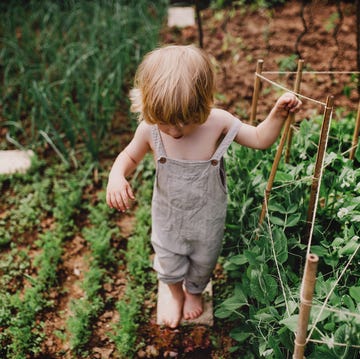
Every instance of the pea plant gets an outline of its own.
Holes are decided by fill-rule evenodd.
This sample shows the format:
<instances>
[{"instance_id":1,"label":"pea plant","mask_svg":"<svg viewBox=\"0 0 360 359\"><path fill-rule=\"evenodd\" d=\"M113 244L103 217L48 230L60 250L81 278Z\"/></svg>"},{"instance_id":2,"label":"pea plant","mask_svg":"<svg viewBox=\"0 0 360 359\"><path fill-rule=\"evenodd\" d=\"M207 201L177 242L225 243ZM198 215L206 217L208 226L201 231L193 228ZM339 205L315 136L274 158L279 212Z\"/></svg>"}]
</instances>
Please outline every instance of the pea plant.
<instances>
[{"instance_id":1,"label":"pea plant","mask_svg":"<svg viewBox=\"0 0 360 359\"><path fill-rule=\"evenodd\" d=\"M316 118L312 121L302 121L296 130L289 164L280 163L268 204L266 218L259 228L258 221L268 174L275 152L274 148L261 152L234 145L227 155L229 199L225 244L223 254L225 258L224 266L231 284L230 295L217 306L215 314L219 318L229 321L234 326L231 335L237 344L231 349L243 358L289 358L293 350L298 314L300 286L307 246L306 229L307 209L321 123L320 118ZM350 116L334 122L331 128L311 246L311 251L320 257L316 287L309 326L315 325L305 355L310 358L356 358L359 353L360 334L360 320L359 293L360 289L359 254L360 208L360 174L359 168L360 153L358 149L355 161L349 160L344 152L350 147L348 131L355 119Z\"/></svg>"}]
</instances>

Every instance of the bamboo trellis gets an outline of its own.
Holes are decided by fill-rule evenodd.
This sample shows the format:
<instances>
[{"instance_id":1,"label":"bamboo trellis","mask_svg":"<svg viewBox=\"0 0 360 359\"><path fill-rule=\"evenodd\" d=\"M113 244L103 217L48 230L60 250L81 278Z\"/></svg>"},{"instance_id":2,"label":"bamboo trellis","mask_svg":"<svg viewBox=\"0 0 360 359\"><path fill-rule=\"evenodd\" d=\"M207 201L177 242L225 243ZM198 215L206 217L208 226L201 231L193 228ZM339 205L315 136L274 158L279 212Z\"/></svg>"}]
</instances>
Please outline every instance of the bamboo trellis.
<instances>
[{"instance_id":1,"label":"bamboo trellis","mask_svg":"<svg viewBox=\"0 0 360 359\"><path fill-rule=\"evenodd\" d=\"M302 76L302 72L304 63L304 60L300 59L299 58L298 64L296 80L294 87L294 92L298 93L300 92L300 88ZM290 126L287 139L287 144L285 154L285 163L289 162L291 146L293 134L293 130L291 126ZM293 113L293 117L292 122L294 122L295 116Z\"/></svg>"},{"instance_id":2,"label":"bamboo trellis","mask_svg":"<svg viewBox=\"0 0 360 359\"><path fill-rule=\"evenodd\" d=\"M263 65L263 61L264 60L260 59L257 61L256 72L254 78L254 86L252 99L251 112L249 121L251 125L252 123L253 125L256 115L257 105L259 96L261 81L259 77L256 75L261 74Z\"/></svg>"},{"instance_id":3,"label":"bamboo trellis","mask_svg":"<svg viewBox=\"0 0 360 359\"><path fill-rule=\"evenodd\" d=\"M354 158L354 157L358 143L358 139L360 130L360 100L358 106L356 121L352 141L352 145L349 157L352 161Z\"/></svg>"},{"instance_id":4,"label":"bamboo trellis","mask_svg":"<svg viewBox=\"0 0 360 359\"><path fill-rule=\"evenodd\" d=\"M265 203L268 202L274 181L276 173L281 157L286 140L287 139L291 124L294 122L294 118L295 114L290 112L285 122L282 134L273 163L267 184L265 192L265 198L263 203L261 212L259 220L259 225L260 227L265 217L266 207ZM298 66L298 70L296 76L294 87L294 92L297 92L300 86L301 78L301 74L303 65L303 61L299 59Z\"/></svg>"},{"instance_id":5,"label":"bamboo trellis","mask_svg":"<svg viewBox=\"0 0 360 359\"><path fill-rule=\"evenodd\" d=\"M311 226L314 220L314 216L316 209L317 199L319 191L320 181L324 158L325 156L327 144L329 130L334 101L333 96L328 96L324 113L319 142L312 183L308 209L306 225L306 234L303 238L308 238L307 242L303 241L303 243L308 243L311 239Z\"/></svg>"},{"instance_id":6,"label":"bamboo trellis","mask_svg":"<svg viewBox=\"0 0 360 359\"><path fill-rule=\"evenodd\" d=\"M319 259L317 255L313 254L309 254L306 259L306 262L302 282L300 294L300 307L295 340L293 359L304 359L304 352L306 343L307 331L310 314L313 296L316 280L317 265Z\"/></svg>"},{"instance_id":7,"label":"bamboo trellis","mask_svg":"<svg viewBox=\"0 0 360 359\"><path fill-rule=\"evenodd\" d=\"M308 100L318 103L325 107L314 172L311 190L307 217L306 238L308 238L307 247L306 261L300 294L300 305L299 316L294 345L293 359L303 359L307 341L311 340L312 329L307 338L307 331L316 279L317 264L319 259L316 255L310 253L313 229L319 197L322 172L329 134L331 118L333 111L334 100L332 96L328 96L326 103L323 103L299 94L302 73L303 61L299 60L297 74L293 93ZM266 213L266 207L272 187L278 165L286 138L288 138L287 157L289 154L292 135L290 131L294 116L290 114L285 123L283 131L271 171L267 185L262 210L259 221L259 226L261 225ZM259 77L287 91L287 89L261 76L263 61L259 59L255 76L256 76L254 86L254 97L252 103L250 122L251 124L255 118L260 86ZM357 147L360 128L360 103L359 101L355 126L350 154L350 159L353 159Z\"/></svg>"}]
</instances>

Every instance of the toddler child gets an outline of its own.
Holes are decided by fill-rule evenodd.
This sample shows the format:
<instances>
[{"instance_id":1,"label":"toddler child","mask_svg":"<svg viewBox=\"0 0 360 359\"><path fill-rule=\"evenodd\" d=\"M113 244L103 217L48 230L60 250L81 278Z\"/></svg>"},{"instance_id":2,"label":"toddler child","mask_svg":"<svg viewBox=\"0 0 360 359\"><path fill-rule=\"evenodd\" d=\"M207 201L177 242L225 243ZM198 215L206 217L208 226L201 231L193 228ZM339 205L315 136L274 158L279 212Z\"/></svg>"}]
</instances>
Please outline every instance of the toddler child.
<instances>
[{"instance_id":1,"label":"toddler child","mask_svg":"<svg viewBox=\"0 0 360 359\"><path fill-rule=\"evenodd\" d=\"M151 242L155 252L154 267L160 280L167 284L171 293L171 303L164 311L163 323L171 328L177 327L181 319L195 319L203 313L202 293L209 281L221 249L225 220L227 195L223 156L233 140L242 145L257 149L266 149L274 143L289 112L298 112L302 103L291 93L286 93L279 98L267 118L256 127L243 123L228 112L213 107L214 83L214 72L211 62L204 51L192 45L186 46L173 45L156 49L145 56L135 75L135 85L130 94L133 112L139 112L139 124L131 141L116 159L110 172L107 188L107 202L110 207L125 211L135 197L126 177L132 173L147 152L152 151L156 164L156 171L152 202L152 227Z\"/></svg>"}]
</instances>

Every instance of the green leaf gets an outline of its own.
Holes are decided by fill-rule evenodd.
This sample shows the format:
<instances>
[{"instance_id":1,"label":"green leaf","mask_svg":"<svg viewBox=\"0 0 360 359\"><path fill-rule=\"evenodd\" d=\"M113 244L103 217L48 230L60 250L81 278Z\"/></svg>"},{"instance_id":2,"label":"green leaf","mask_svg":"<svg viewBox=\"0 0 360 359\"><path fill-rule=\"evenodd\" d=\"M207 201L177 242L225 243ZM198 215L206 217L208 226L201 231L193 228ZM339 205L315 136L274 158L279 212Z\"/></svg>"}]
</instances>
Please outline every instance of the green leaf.
<instances>
[{"instance_id":1,"label":"green leaf","mask_svg":"<svg viewBox=\"0 0 360 359\"><path fill-rule=\"evenodd\" d=\"M356 160L360 162L360 146L357 146L357 147L355 154L355 158L358 159Z\"/></svg>"},{"instance_id":2,"label":"green leaf","mask_svg":"<svg viewBox=\"0 0 360 359\"><path fill-rule=\"evenodd\" d=\"M236 340L237 342L242 343L251 335L253 334L249 332L244 332L242 328L240 327L241 328L236 328L231 331L230 333L230 337Z\"/></svg>"},{"instance_id":3,"label":"green leaf","mask_svg":"<svg viewBox=\"0 0 360 359\"><path fill-rule=\"evenodd\" d=\"M277 171L276 175L275 180L281 182L292 181L293 179L293 177L288 173L280 171Z\"/></svg>"},{"instance_id":4,"label":"green leaf","mask_svg":"<svg viewBox=\"0 0 360 359\"><path fill-rule=\"evenodd\" d=\"M317 307L312 307L310 314L309 324L315 321L316 318L317 320L318 315L321 310L321 308ZM320 322L324 320L330 316L331 314L331 312L329 311L323 310L318 320L318 322Z\"/></svg>"},{"instance_id":5,"label":"green leaf","mask_svg":"<svg viewBox=\"0 0 360 359\"><path fill-rule=\"evenodd\" d=\"M266 284L266 294L269 300L272 301L274 300L277 295L278 282L277 284L277 282L271 275L267 274L268 275L264 275L264 280Z\"/></svg>"},{"instance_id":6,"label":"green leaf","mask_svg":"<svg viewBox=\"0 0 360 359\"><path fill-rule=\"evenodd\" d=\"M280 324L284 325L291 331L295 333L296 332L299 315L298 314L294 314L296 315L293 315L280 321Z\"/></svg>"},{"instance_id":7,"label":"green leaf","mask_svg":"<svg viewBox=\"0 0 360 359\"><path fill-rule=\"evenodd\" d=\"M250 265L257 266L259 264L258 262L256 253L252 253L254 252L247 250L243 252L245 253L244 254L248 260Z\"/></svg>"},{"instance_id":8,"label":"green leaf","mask_svg":"<svg viewBox=\"0 0 360 359\"><path fill-rule=\"evenodd\" d=\"M270 215L270 221L271 223L276 225L283 226L284 224L284 220L280 218L273 216Z\"/></svg>"},{"instance_id":9,"label":"green leaf","mask_svg":"<svg viewBox=\"0 0 360 359\"><path fill-rule=\"evenodd\" d=\"M215 316L219 318L227 318L232 314L238 309L245 305L247 305L247 299L240 286L238 285L237 284L234 290L234 295L230 297L223 301L219 307L215 312Z\"/></svg>"},{"instance_id":10,"label":"green leaf","mask_svg":"<svg viewBox=\"0 0 360 359\"><path fill-rule=\"evenodd\" d=\"M360 287L351 287L349 291L351 297L358 303L360 302Z\"/></svg>"},{"instance_id":11,"label":"green leaf","mask_svg":"<svg viewBox=\"0 0 360 359\"><path fill-rule=\"evenodd\" d=\"M224 319L230 317L233 312L233 311L228 310L225 308L221 306L215 310L214 314L217 318Z\"/></svg>"},{"instance_id":12,"label":"green leaf","mask_svg":"<svg viewBox=\"0 0 360 359\"><path fill-rule=\"evenodd\" d=\"M355 312L356 310L355 306L353 301L349 295L346 294L341 297L341 300L344 304L351 312ZM351 289L354 288L358 290L358 299L357 301L355 297L356 302L360 302L360 287L351 287L350 290L351 293Z\"/></svg>"},{"instance_id":13,"label":"green leaf","mask_svg":"<svg viewBox=\"0 0 360 359\"><path fill-rule=\"evenodd\" d=\"M287 212L285 208L279 203L272 203L268 205L268 210L270 211L279 212L283 214L286 214Z\"/></svg>"},{"instance_id":14,"label":"green leaf","mask_svg":"<svg viewBox=\"0 0 360 359\"><path fill-rule=\"evenodd\" d=\"M277 260L281 263L283 263L287 261L288 257L288 246L287 239L284 232L280 230L277 228L275 228L273 233L274 241L274 248Z\"/></svg>"},{"instance_id":15,"label":"green leaf","mask_svg":"<svg viewBox=\"0 0 360 359\"><path fill-rule=\"evenodd\" d=\"M266 312L260 312L255 315L253 317L262 322L270 322L274 320L274 316Z\"/></svg>"},{"instance_id":16,"label":"green leaf","mask_svg":"<svg viewBox=\"0 0 360 359\"><path fill-rule=\"evenodd\" d=\"M317 245L312 245L311 248L311 252L319 256L320 257L326 256L328 253L327 249L321 246Z\"/></svg>"},{"instance_id":17,"label":"green leaf","mask_svg":"<svg viewBox=\"0 0 360 359\"><path fill-rule=\"evenodd\" d=\"M242 265L246 263L248 263L248 258L243 254L237 254L239 255L235 255L229 258L229 262L230 262L237 265Z\"/></svg>"},{"instance_id":18,"label":"green leaf","mask_svg":"<svg viewBox=\"0 0 360 359\"><path fill-rule=\"evenodd\" d=\"M353 254L359 245L357 241L351 240L344 246L345 247L339 249L339 256L343 256L343 255L347 256Z\"/></svg>"},{"instance_id":19,"label":"green leaf","mask_svg":"<svg viewBox=\"0 0 360 359\"><path fill-rule=\"evenodd\" d=\"M274 300L277 294L277 283L275 279L271 275L267 274L263 275L260 271L252 270L251 274L250 285L251 293L253 297L257 299L260 303L266 304Z\"/></svg>"},{"instance_id":20,"label":"green leaf","mask_svg":"<svg viewBox=\"0 0 360 359\"><path fill-rule=\"evenodd\" d=\"M235 295L225 300L222 304L222 305L226 310L230 311L234 311L239 308L246 304L246 299Z\"/></svg>"},{"instance_id":21,"label":"green leaf","mask_svg":"<svg viewBox=\"0 0 360 359\"><path fill-rule=\"evenodd\" d=\"M301 213L298 213L290 216L289 217L286 223L286 227L293 227L298 224L299 221L301 217Z\"/></svg>"},{"instance_id":22,"label":"green leaf","mask_svg":"<svg viewBox=\"0 0 360 359\"><path fill-rule=\"evenodd\" d=\"M338 328L335 332L334 337L334 341L338 343L345 343L349 340L348 336L347 331L348 333L348 326L345 324L344 324ZM340 347L336 346L334 349L334 350L339 357L343 357L344 354L346 350L346 347Z\"/></svg>"},{"instance_id":23,"label":"green leaf","mask_svg":"<svg viewBox=\"0 0 360 359\"><path fill-rule=\"evenodd\" d=\"M295 213L298 209L299 208L297 203L296 203L294 204L293 204L287 209L287 213L290 214Z\"/></svg>"}]
</instances>

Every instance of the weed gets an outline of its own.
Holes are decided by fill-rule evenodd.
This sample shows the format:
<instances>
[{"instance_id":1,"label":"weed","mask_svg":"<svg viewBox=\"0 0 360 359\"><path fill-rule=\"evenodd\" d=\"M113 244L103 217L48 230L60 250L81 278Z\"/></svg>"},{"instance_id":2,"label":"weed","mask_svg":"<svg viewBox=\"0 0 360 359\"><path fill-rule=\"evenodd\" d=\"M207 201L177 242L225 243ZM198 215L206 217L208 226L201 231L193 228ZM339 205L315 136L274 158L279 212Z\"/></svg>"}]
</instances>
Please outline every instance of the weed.
<instances>
[{"instance_id":1,"label":"weed","mask_svg":"<svg viewBox=\"0 0 360 359\"><path fill-rule=\"evenodd\" d=\"M287 57L284 57L277 60L278 68L279 66L279 71L296 71L297 67L297 63L298 57L296 54L292 54Z\"/></svg>"}]
</instances>

